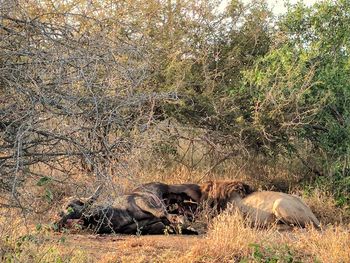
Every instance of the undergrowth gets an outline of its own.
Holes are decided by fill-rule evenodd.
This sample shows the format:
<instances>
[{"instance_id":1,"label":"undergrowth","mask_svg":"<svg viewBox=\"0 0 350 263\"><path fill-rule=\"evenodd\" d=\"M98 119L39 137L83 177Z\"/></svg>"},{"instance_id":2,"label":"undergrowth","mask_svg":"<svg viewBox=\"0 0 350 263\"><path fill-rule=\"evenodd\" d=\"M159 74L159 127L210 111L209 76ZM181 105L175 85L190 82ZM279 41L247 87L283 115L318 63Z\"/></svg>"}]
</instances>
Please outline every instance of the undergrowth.
<instances>
[{"instance_id":1,"label":"undergrowth","mask_svg":"<svg viewBox=\"0 0 350 263\"><path fill-rule=\"evenodd\" d=\"M247 226L238 214L223 213L213 219L205 213L200 214L198 225L204 226L208 225L205 236L199 236L197 241L185 250L169 249L159 251L149 255L142 253L144 244L143 237L139 237L140 253L134 256L126 251L135 244L124 243L125 254L121 257L112 253L104 255L103 252L99 251L102 262L245 262L350 262L350 244L349 225L350 219L349 210L346 205L340 206L333 194L321 187L298 187L290 188L290 193L302 195L302 197L322 223L322 230L318 231L312 228L306 229L297 229L291 232L279 232L276 228L264 229L257 229ZM2 262L94 262L91 256L92 250L79 248L79 236L77 241L72 241L75 233L64 233L58 237L51 229L50 224L53 220L53 215L58 212L60 200L51 203L52 209L45 214L23 217L23 214L14 209L1 211L0 223L0 257ZM160 181L168 183L199 182L211 179L224 179L244 180L258 189L264 189L267 185L246 175L242 172L233 174L231 170L223 175L213 174L208 175L197 171L189 171L181 167L165 172L140 173L141 182ZM45 184L55 196L64 194L64 190L61 185L56 189L54 184ZM123 179L123 190L128 191L136 185L133 181ZM97 242L91 238L91 247ZM33 185L37 190L44 186ZM284 176L276 174L276 178ZM73 192L71 188L68 195ZM175 247L181 245L175 243ZM66 243L67 238L71 241Z\"/></svg>"}]
</instances>

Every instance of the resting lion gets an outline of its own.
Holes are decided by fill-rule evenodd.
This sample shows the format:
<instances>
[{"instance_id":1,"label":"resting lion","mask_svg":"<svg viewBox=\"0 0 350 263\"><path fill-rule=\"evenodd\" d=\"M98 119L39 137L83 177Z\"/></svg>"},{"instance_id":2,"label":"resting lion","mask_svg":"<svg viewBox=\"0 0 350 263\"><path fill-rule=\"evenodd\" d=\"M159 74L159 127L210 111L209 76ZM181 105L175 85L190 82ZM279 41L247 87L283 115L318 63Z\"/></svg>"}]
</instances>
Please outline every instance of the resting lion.
<instances>
[{"instance_id":1,"label":"resting lion","mask_svg":"<svg viewBox=\"0 0 350 263\"><path fill-rule=\"evenodd\" d=\"M304 227L309 224L318 228L320 227L320 223L311 210L299 197L280 192L266 191L255 192L240 200L236 200L235 204L238 208L249 221L256 226L260 227L264 227L275 223L290 226L295 226Z\"/></svg>"},{"instance_id":2,"label":"resting lion","mask_svg":"<svg viewBox=\"0 0 350 263\"><path fill-rule=\"evenodd\" d=\"M283 224L289 226L297 226L304 227L308 224L311 224L318 228L320 227L320 223L311 210L300 198L285 193L268 191L254 192L249 186L244 183L236 181L209 181L201 185L202 196L201 199L202 202L207 202L219 212L227 208L230 203L242 213L246 219L250 221L254 226L263 227L276 223Z\"/></svg>"},{"instance_id":3,"label":"resting lion","mask_svg":"<svg viewBox=\"0 0 350 263\"><path fill-rule=\"evenodd\" d=\"M179 232L185 234L198 234L195 230L186 227L186 211L190 211L192 203L187 206L187 201L193 199L186 194L187 193L195 198L200 193L199 186L191 184L175 185L170 186L162 183L148 183L137 188L129 194L121 196L117 202L113 204L103 205L95 205L95 202L100 194L101 188L97 189L96 193L86 200L80 199L74 199L69 201L65 207L65 211L60 214L60 218L56 223L58 229L65 227L69 227L72 221L79 221L83 228L91 228L97 233L115 233L134 234L138 233L145 234L162 234L166 231ZM168 206L175 203L179 203L181 208L174 211L169 211Z\"/></svg>"},{"instance_id":4,"label":"resting lion","mask_svg":"<svg viewBox=\"0 0 350 263\"><path fill-rule=\"evenodd\" d=\"M219 212L220 212L226 209L227 205L237 199L243 198L249 194L253 192L252 188L248 185L240 181L224 180L217 180L215 181L208 181L201 184L200 183L201 197L199 201L202 205L207 205L212 208Z\"/></svg>"}]
</instances>

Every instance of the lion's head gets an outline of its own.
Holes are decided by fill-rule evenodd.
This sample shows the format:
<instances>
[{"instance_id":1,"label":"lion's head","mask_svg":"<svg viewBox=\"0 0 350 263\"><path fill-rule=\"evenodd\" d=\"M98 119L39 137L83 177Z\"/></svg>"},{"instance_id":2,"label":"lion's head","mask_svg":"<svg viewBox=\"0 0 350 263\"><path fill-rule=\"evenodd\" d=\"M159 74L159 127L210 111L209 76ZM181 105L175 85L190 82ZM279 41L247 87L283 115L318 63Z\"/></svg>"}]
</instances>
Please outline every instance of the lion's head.
<instances>
[{"instance_id":1,"label":"lion's head","mask_svg":"<svg viewBox=\"0 0 350 263\"><path fill-rule=\"evenodd\" d=\"M212 208L216 208L218 212L225 209L228 203L237 201L245 197L249 194L253 192L252 188L248 185L239 181L220 180L216 181L208 181L200 185L202 194L202 198L201 199L202 203L205 202Z\"/></svg>"}]
</instances>

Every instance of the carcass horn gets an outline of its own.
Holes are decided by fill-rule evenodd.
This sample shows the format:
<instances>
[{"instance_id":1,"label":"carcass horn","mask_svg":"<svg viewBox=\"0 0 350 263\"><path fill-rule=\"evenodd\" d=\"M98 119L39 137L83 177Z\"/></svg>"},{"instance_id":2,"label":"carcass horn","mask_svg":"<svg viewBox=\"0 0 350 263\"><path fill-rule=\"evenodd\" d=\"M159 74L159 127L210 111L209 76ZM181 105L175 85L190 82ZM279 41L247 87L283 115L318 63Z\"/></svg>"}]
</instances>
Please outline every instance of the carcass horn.
<instances>
[{"instance_id":1,"label":"carcass horn","mask_svg":"<svg viewBox=\"0 0 350 263\"><path fill-rule=\"evenodd\" d=\"M87 206L91 206L98 198L102 192L102 185L99 185L92 196L91 196L87 199L86 204Z\"/></svg>"}]
</instances>

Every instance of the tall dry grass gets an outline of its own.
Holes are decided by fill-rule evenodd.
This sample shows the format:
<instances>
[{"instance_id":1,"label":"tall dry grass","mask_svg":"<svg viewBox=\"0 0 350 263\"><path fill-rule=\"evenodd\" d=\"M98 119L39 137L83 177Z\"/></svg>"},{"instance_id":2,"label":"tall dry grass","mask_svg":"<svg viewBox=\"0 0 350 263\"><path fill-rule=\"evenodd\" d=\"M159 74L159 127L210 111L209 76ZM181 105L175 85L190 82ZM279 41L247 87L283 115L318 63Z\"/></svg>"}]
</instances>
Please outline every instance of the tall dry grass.
<instances>
[{"instance_id":1,"label":"tall dry grass","mask_svg":"<svg viewBox=\"0 0 350 263\"><path fill-rule=\"evenodd\" d=\"M53 233L49 227L50 226L39 224L33 224L33 221L27 222L19 213L8 211L8 217L4 216L0 216L0 262L18 262L22 263L41 262L72 262L76 263L93 262L89 259L89 255L80 249L74 248L65 248L59 245L64 242L64 238L56 240L52 240Z\"/></svg>"},{"instance_id":2,"label":"tall dry grass","mask_svg":"<svg viewBox=\"0 0 350 263\"><path fill-rule=\"evenodd\" d=\"M205 239L193 248L178 261L181 262L326 262L350 262L350 229L343 226L330 226L320 231L312 228L306 229L296 229L291 232L279 232L275 226L269 229L258 229L247 226L240 215L236 213L232 214L226 213L217 217L212 224Z\"/></svg>"},{"instance_id":3,"label":"tall dry grass","mask_svg":"<svg viewBox=\"0 0 350 263\"><path fill-rule=\"evenodd\" d=\"M336 200L333 195L329 192L317 188L312 191L311 194L302 196L316 216L320 221L324 225L345 224L350 224L350 207L345 205L346 206L340 207L338 206Z\"/></svg>"},{"instance_id":4,"label":"tall dry grass","mask_svg":"<svg viewBox=\"0 0 350 263\"><path fill-rule=\"evenodd\" d=\"M343 225L337 226L328 226L320 231L312 228L304 229L297 229L293 231L279 232L276 227L265 229L252 228L246 224L240 215L236 213L231 214L227 212L220 215L211 222L208 232L205 236L199 237L186 248L186 244L175 243L168 249L163 249L159 242L154 243L156 248L152 248L152 237L143 237L130 239L121 244L115 243L115 250L118 256L110 249L110 253L104 254L105 252L94 249L97 240L91 239L91 245L85 243L85 248L80 248L79 238L75 242L72 236L65 236L71 240L65 245L64 236L53 238L53 233L44 229L32 230L29 234L23 227L23 222L19 219L11 223L11 227L6 227L6 232L2 232L0 240L0 258L5 262L97 262L92 259L91 254L102 259L102 262L322 262L326 263L335 262L345 263L350 262L350 228ZM174 242L174 238L163 238L164 242ZM98 242L99 247L103 247L103 243ZM139 248L135 255L135 245ZM90 245L91 251L87 249ZM124 251L125 255L120 250Z\"/></svg>"},{"instance_id":5,"label":"tall dry grass","mask_svg":"<svg viewBox=\"0 0 350 263\"><path fill-rule=\"evenodd\" d=\"M348 224L350 220L349 210L337 207L334 197L329 193L315 189L311 194L303 198L320 220L324 227L322 231L311 229L288 232L278 232L276 228L264 229L255 229L247 226L238 214L225 213L212 220L207 215L203 214L200 220L203 225L209 224L209 228L204 237L199 238L195 245L180 253L176 250L160 251L154 262L297 262L350 262L350 233ZM50 211L40 216L32 216L24 219L21 213L1 213L0 220L0 258L12 262L90 262L89 251L67 247L57 241L53 242L52 237L53 233L45 229L37 230L39 222L44 229L46 224L52 221L52 215L56 213L61 199L65 196L75 193L82 197L90 194L98 182L90 181L88 176L77 174L72 180L77 181L77 185L66 188L62 184L53 182L42 187L37 186L36 181L28 182L26 191L30 192L32 197L37 195L37 199L30 199L40 207L45 200L40 197L45 195L46 187L50 189L58 201L45 205L53 207ZM138 170L134 178L118 177L113 177L113 184L117 185L121 191L108 193L113 197L131 189L138 184L153 181L159 181L168 183L201 182L211 179L225 179L242 180L252 185L257 189L271 189L265 181L276 182L286 178L286 170L281 171L265 169L264 174L265 180L251 177L250 172L245 174L245 169L238 169L234 166L224 168L226 172L218 173L213 172L208 173L198 170L190 170L184 166L177 166L166 170L156 169L152 171ZM146 255L134 257L130 255L119 259L112 256L111 262L149 262L149 257ZM294 182L286 180L285 184L291 191L302 193L302 189L293 188ZM144 242L141 237L139 243Z\"/></svg>"}]
</instances>

